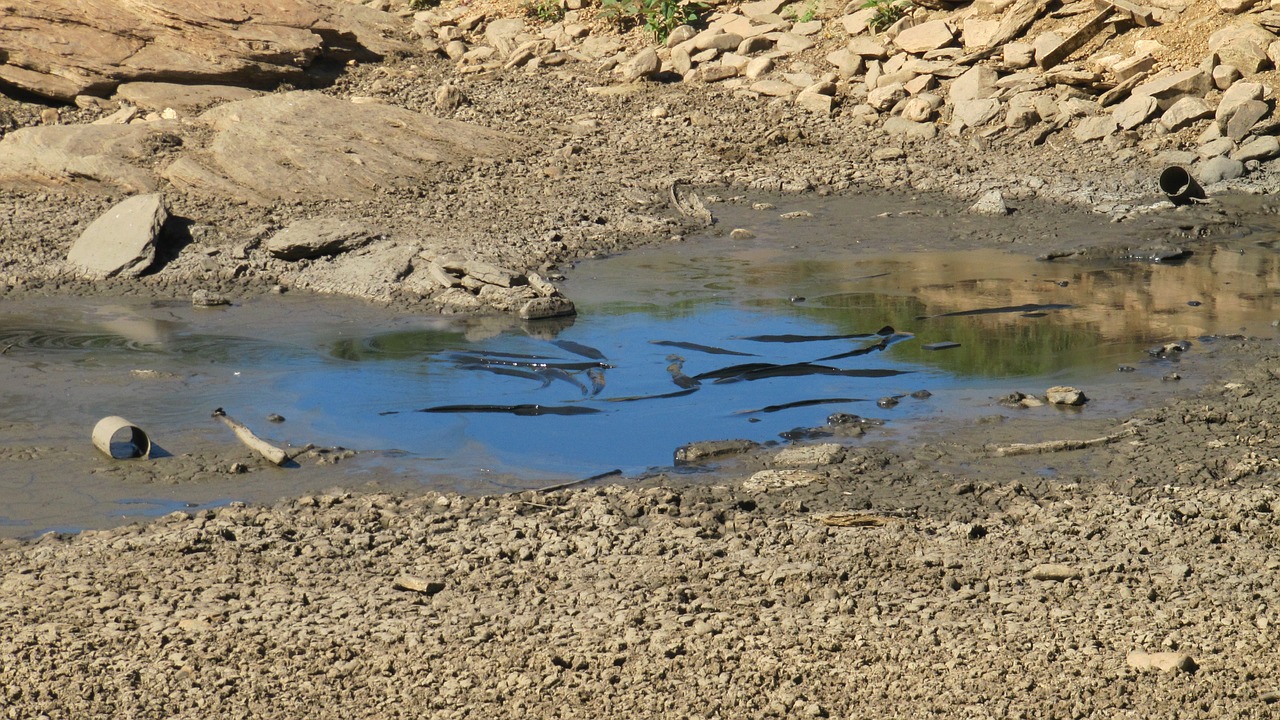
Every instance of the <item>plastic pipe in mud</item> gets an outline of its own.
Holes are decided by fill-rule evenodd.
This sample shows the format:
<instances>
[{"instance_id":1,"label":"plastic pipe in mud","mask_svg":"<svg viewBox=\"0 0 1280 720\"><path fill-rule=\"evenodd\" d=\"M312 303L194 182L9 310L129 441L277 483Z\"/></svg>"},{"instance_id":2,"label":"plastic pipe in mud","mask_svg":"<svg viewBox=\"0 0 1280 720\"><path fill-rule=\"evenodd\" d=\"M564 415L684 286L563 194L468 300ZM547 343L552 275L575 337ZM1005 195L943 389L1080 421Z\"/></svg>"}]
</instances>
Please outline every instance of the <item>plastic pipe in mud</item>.
<instances>
[{"instance_id":1,"label":"plastic pipe in mud","mask_svg":"<svg viewBox=\"0 0 1280 720\"><path fill-rule=\"evenodd\" d=\"M113 459L145 458L150 456L151 443L146 433L139 427L119 416L107 416L98 421L92 432L92 441L97 448Z\"/></svg>"},{"instance_id":2,"label":"plastic pipe in mud","mask_svg":"<svg viewBox=\"0 0 1280 720\"><path fill-rule=\"evenodd\" d=\"M1159 180L1159 187L1175 205L1186 205L1206 198L1205 192L1186 168L1179 166L1169 166L1162 171Z\"/></svg>"}]
</instances>

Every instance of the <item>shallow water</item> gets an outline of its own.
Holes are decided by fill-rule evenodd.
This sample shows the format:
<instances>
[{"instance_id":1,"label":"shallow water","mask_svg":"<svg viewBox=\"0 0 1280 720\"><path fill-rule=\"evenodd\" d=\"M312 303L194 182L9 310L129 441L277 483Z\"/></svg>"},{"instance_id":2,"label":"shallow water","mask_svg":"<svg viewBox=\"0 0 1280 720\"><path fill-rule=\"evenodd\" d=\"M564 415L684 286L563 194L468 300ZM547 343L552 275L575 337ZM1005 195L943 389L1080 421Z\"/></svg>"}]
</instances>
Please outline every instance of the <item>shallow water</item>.
<instances>
[{"instance_id":1,"label":"shallow water","mask_svg":"<svg viewBox=\"0 0 1280 720\"><path fill-rule=\"evenodd\" d=\"M698 440L744 438L769 443L793 428L821 426L830 413L845 412L887 420L886 431L906 438L916 420L963 419L999 411L996 399L1014 390L1037 393L1057 383L1085 387L1093 397L1086 414L1123 413L1128 395L1112 389L1159 383L1174 361L1150 356L1147 349L1166 342L1234 333L1271 335L1280 271L1275 252L1259 243L1207 245L1182 264L1045 262L992 250L875 255L839 242L840 225L822 217L802 221L758 220L753 241L706 239L580 264L563 286L581 310L578 318L521 324L503 317L462 321L396 315L361 302L287 294L227 308L197 309L183 303L33 299L6 301L0 320L0 429L7 426L11 463L1 483L0 532L18 534L113 521L237 499L262 500L307 487L306 470L263 470L245 480L104 486L114 463L89 447L89 429L103 415L122 415L147 430L158 449L151 460L115 461L164 464L200 437L238 458L242 450L209 413L220 406L274 443L349 447L363 453L344 467L355 476L381 469L438 488L489 491L533 487L618 470L630 475L670 465L674 448ZM52 494L47 476L19 471L23 444L70 450L75 457ZM824 242L789 243L806 234L825 234ZM876 406L886 396L900 400L890 409Z\"/></svg>"}]
</instances>

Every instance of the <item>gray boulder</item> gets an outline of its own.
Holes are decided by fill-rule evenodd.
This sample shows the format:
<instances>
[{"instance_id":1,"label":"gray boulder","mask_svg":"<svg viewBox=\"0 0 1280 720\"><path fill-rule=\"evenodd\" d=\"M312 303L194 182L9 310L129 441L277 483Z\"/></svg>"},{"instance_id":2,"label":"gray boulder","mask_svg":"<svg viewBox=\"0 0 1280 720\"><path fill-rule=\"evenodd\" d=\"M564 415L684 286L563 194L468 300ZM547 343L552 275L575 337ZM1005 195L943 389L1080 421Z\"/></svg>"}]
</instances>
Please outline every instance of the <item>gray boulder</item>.
<instances>
[{"instance_id":1,"label":"gray boulder","mask_svg":"<svg viewBox=\"0 0 1280 720\"><path fill-rule=\"evenodd\" d=\"M152 265L156 255L155 244L168 215L162 196L156 192L129 198L117 204L89 225L72 246L67 257L67 261L90 278L107 278L116 276L131 277L139 275Z\"/></svg>"},{"instance_id":2,"label":"gray boulder","mask_svg":"<svg viewBox=\"0 0 1280 720\"><path fill-rule=\"evenodd\" d=\"M378 232L361 223L331 218L313 218L294 222L267 240L267 249L275 257L291 261L333 255L363 246L379 236Z\"/></svg>"}]
</instances>

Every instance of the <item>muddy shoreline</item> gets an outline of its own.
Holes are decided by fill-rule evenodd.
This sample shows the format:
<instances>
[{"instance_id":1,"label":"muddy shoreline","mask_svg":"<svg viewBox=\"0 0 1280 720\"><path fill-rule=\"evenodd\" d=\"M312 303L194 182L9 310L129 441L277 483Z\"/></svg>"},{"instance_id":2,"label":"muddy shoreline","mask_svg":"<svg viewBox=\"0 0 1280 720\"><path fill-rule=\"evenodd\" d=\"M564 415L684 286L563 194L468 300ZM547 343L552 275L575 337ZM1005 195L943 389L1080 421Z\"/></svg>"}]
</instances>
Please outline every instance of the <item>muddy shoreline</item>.
<instances>
[{"instance_id":1,"label":"muddy shoreline","mask_svg":"<svg viewBox=\"0 0 1280 720\"><path fill-rule=\"evenodd\" d=\"M1039 717L1194 715L1269 718L1280 694L1270 639L1280 618L1276 579L1280 362L1273 338L1224 338L1184 362L1188 382L1147 398L1131 417L1082 422L1072 417L1012 415L926 431L907 444L863 444L834 455L756 453L713 474L660 474L638 483L500 496L350 492L340 464L326 468L336 488L264 507L243 505L176 512L153 522L30 541L0 540L0 706L16 717L169 716L210 711L238 717L369 717L428 712L434 717L734 716ZM873 128L747 100L726 92L653 83L605 95L587 94L588 79L566 75L477 75L455 117L514 135L518 159L469 164L422 191L386 191L373 200L249 205L164 190L177 224L158 271L134 280L84 281L63 267L69 243L111 204L111 198L26 190L0 191L0 292L6 297L68 294L183 299L202 289L238 298L316 291L367 297L394 312L482 312L485 308L442 305L401 289L406 257L471 253L488 262L557 279L577 260L680 238L697 230L666 199L677 180L708 198L713 215L736 197L764 193L784 212L835 194L885 191L878 243L916 250L997 247L1033 255L1085 249L1105 256L1187 246L1271 224L1266 197L1242 196L1191 209L1155 209L1157 160L1132 151L1120 162L1113 148L942 136L928 143L889 138ZM345 259L291 264L269 257L261 243L290 221L319 214L358 218L382 228L386 238ZM423 109L450 66L419 58L356 66L325 93ZM27 428L0 427L6 472L21 473L57 454ZM1084 450L996 458L989 445L1112 437ZM903 238L893 216L926 205L937 231ZM1016 211L998 219L967 215L968 205L995 188ZM1265 165L1234 187L1263 194L1279 183ZM212 452L193 457L190 473L220 471L227 458Z\"/></svg>"}]
</instances>

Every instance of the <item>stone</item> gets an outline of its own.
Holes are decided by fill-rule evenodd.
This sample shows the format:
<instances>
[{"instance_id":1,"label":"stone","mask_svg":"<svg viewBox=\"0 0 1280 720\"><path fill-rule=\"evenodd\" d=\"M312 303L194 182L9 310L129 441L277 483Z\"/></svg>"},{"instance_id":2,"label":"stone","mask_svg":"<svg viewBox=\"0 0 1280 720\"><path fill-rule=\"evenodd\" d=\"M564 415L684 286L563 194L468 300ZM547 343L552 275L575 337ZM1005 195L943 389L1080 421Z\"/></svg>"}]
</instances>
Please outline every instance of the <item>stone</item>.
<instances>
[{"instance_id":1,"label":"stone","mask_svg":"<svg viewBox=\"0 0 1280 720\"><path fill-rule=\"evenodd\" d=\"M684 465L698 463L748 453L758 448L759 444L750 440L721 440L697 442L678 447L674 454L675 465Z\"/></svg>"},{"instance_id":2,"label":"stone","mask_svg":"<svg viewBox=\"0 0 1280 720\"><path fill-rule=\"evenodd\" d=\"M1139 651L1131 651L1126 656L1126 663L1129 667L1143 671L1151 671L1170 672L1179 671L1191 673L1199 668L1191 655L1175 652L1162 652L1150 653Z\"/></svg>"},{"instance_id":3,"label":"stone","mask_svg":"<svg viewBox=\"0 0 1280 720\"><path fill-rule=\"evenodd\" d=\"M1152 96L1131 96L1127 99L1114 107L1111 114L1111 118L1115 125L1124 130L1131 130L1145 123L1154 116L1158 109L1158 101Z\"/></svg>"},{"instance_id":4,"label":"stone","mask_svg":"<svg viewBox=\"0 0 1280 720\"><path fill-rule=\"evenodd\" d=\"M444 112L450 112L455 110L466 102L466 97L460 88L452 83L445 83L438 87L435 95L434 104L437 111Z\"/></svg>"},{"instance_id":5,"label":"stone","mask_svg":"<svg viewBox=\"0 0 1280 720\"><path fill-rule=\"evenodd\" d=\"M900 116L893 116L885 120L883 130L888 134L922 140L933 140L937 135L937 127L932 122L916 122Z\"/></svg>"},{"instance_id":6,"label":"stone","mask_svg":"<svg viewBox=\"0 0 1280 720\"><path fill-rule=\"evenodd\" d=\"M1016 69L1027 68L1034 64L1034 47L1026 43L1013 42L1005 45L1002 49L1002 54L1004 62L1008 67Z\"/></svg>"},{"instance_id":7,"label":"stone","mask_svg":"<svg viewBox=\"0 0 1280 720\"><path fill-rule=\"evenodd\" d=\"M1238 82L1225 90L1217 105L1214 117L1221 123L1225 122L1239 107L1250 101L1259 101L1264 99L1265 89L1261 83L1253 82Z\"/></svg>"},{"instance_id":8,"label":"stone","mask_svg":"<svg viewBox=\"0 0 1280 720\"><path fill-rule=\"evenodd\" d=\"M869 28L869 24L878 12L876 8L870 7L866 7L845 16L841 18L840 23L848 34L852 36L858 36L866 33Z\"/></svg>"},{"instance_id":9,"label":"stone","mask_svg":"<svg viewBox=\"0 0 1280 720\"><path fill-rule=\"evenodd\" d=\"M1033 40L1032 45L1036 64L1043 68L1047 68L1045 57L1060 46L1063 42L1064 38L1059 34L1050 31L1042 33Z\"/></svg>"},{"instance_id":10,"label":"stone","mask_svg":"<svg viewBox=\"0 0 1280 720\"><path fill-rule=\"evenodd\" d=\"M1238 178L1244 174L1245 168L1242 161L1223 156L1219 156L1200 162L1195 168L1194 173L1197 180L1203 185L1208 185Z\"/></svg>"},{"instance_id":11,"label":"stone","mask_svg":"<svg viewBox=\"0 0 1280 720\"><path fill-rule=\"evenodd\" d=\"M1081 573L1076 569L1070 566L1062 564L1040 564L1035 567L1028 573L1028 577L1034 580L1060 582L1064 582L1071 579L1077 579L1081 577Z\"/></svg>"},{"instance_id":12,"label":"stone","mask_svg":"<svg viewBox=\"0 0 1280 720\"><path fill-rule=\"evenodd\" d=\"M1010 211L1004 200L1002 192L997 189L993 189L981 196L967 211L973 214L996 217L1008 215Z\"/></svg>"},{"instance_id":13,"label":"stone","mask_svg":"<svg viewBox=\"0 0 1280 720\"><path fill-rule=\"evenodd\" d=\"M901 117L912 122L927 122L933 118L934 110L933 106L927 100L917 97L911 97L904 102L901 111Z\"/></svg>"},{"instance_id":14,"label":"stone","mask_svg":"<svg viewBox=\"0 0 1280 720\"><path fill-rule=\"evenodd\" d=\"M273 257L291 261L334 255L363 246L379 236L378 232L359 222L334 218L319 217L295 221L271 237L266 243L266 248Z\"/></svg>"},{"instance_id":15,"label":"stone","mask_svg":"<svg viewBox=\"0 0 1280 720\"><path fill-rule=\"evenodd\" d=\"M903 87L909 95L918 95L929 91L933 89L937 86L937 79L932 75L919 75L904 82Z\"/></svg>"},{"instance_id":16,"label":"stone","mask_svg":"<svg viewBox=\"0 0 1280 720\"><path fill-rule=\"evenodd\" d=\"M961 31L961 43L965 49L969 50L988 47L999 26L999 21L991 18L969 17L964 21ZM1006 64L1008 59L1006 54Z\"/></svg>"},{"instance_id":17,"label":"stone","mask_svg":"<svg viewBox=\"0 0 1280 720\"><path fill-rule=\"evenodd\" d=\"M159 183L150 166L157 149L182 145L181 125L171 120L127 125L57 125L23 128L8 132L0 141L0 186L18 189L58 189L62 191L133 195L158 190Z\"/></svg>"},{"instance_id":18,"label":"stone","mask_svg":"<svg viewBox=\"0 0 1280 720\"><path fill-rule=\"evenodd\" d=\"M523 280L522 276L514 271L477 260L469 260L463 264L462 270L465 276L472 278L486 284L507 288L517 284L517 279Z\"/></svg>"},{"instance_id":19,"label":"stone","mask_svg":"<svg viewBox=\"0 0 1280 720\"><path fill-rule=\"evenodd\" d=\"M801 89L787 82L779 80L763 80L754 83L748 87L749 90L758 94L771 97L789 97L797 93Z\"/></svg>"},{"instance_id":20,"label":"stone","mask_svg":"<svg viewBox=\"0 0 1280 720\"><path fill-rule=\"evenodd\" d=\"M694 45L699 50L706 50L711 49L721 52L736 50L743 41L742 36L736 34L719 32L710 30L700 33L694 40Z\"/></svg>"},{"instance_id":21,"label":"stone","mask_svg":"<svg viewBox=\"0 0 1280 720\"><path fill-rule=\"evenodd\" d=\"M1156 60L1152 55L1141 54L1121 60L1110 67L1112 74L1122 81L1150 71L1155 67Z\"/></svg>"},{"instance_id":22,"label":"stone","mask_svg":"<svg viewBox=\"0 0 1280 720\"><path fill-rule=\"evenodd\" d=\"M859 36L851 39L847 45L846 49L853 54L863 58L882 59L888 57L888 52L884 45L869 37Z\"/></svg>"},{"instance_id":23,"label":"stone","mask_svg":"<svg viewBox=\"0 0 1280 720\"><path fill-rule=\"evenodd\" d=\"M396 578L393 584L394 589L403 591L407 591L417 593L428 596L434 595L444 590L446 586L444 582L428 580L414 575L402 574Z\"/></svg>"},{"instance_id":24,"label":"stone","mask_svg":"<svg viewBox=\"0 0 1280 720\"><path fill-rule=\"evenodd\" d=\"M1248 135L1257 123L1265 117L1270 111L1270 107L1266 102L1254 100L1240 105L1231 115L1224 127L1219 120L1218 127L1231 139L1238 142Z\"/></svg>"},{"instance_id":25,"label":"stone","mask_svg":"<svg viewBox=\"0 0 1280 720\"><path fill-rule=\"evenodd\" d=\"M781 33L770 33L766 36L774 40L776 51L786 55L792 55L800 53L810 49L814 47L816 43L812 38L789 32L783 32Z\"/></svg>"},{"instance_id":26,"label":"stone","mask_svg":"<svg viewBox=\"0 0 1280 720\"><path fill-rule=\"evenodd\" d=\"M533 320L571 316L576 315L576 308L573 302L566 298L557 296L551 297L539 297L528 300L520 307L517 314L520 319Z\"/></svg>"},{"instance_id":27,"label":"stone","mask_svg":"<svg viewBox=\"0 0 1280 720\"><path fill-rule=\"evenodd\" d=\"M1132 90L1131 95L1148 96L1156 98L1161 109L1167 109L1183 96L1204 97L1212 87L1211 75L1200 69L1191 69L1162 76L1139 85Z\"/></svg>"},{"instance_id":28,"label":"stone","mask_svg":"<svg viewBox=\"0 0 1280 720\"><path fill-rule=\"evenodd\" d=\"M742 483L742 489L749 492L764 492L806 487L825 480L823 475L809 470L789 469L770 469L757 472Z\"/></svg>"},{"instance_id":29,"label":"stone","mask_svg":"<svg viewBox=\"0 0 1280 720\"><path fill-rule=\"evenodd\" d=\"M73 244L68 253L67 262L90 278L135 277L152 266L156 255L155 244L168 217L168 213L162 196L156 192L131 197L118 203L90 224Z\"/></svg>"},{"instance_id":30,"label":"stone","mask_svg":"<svg viewBox=\"0 0 1280 720\"><path fill-rule=\"evenodd\" d=\"M983 65L976 65L955 79L950 86L948 97L952 103L967 100L993 98L999 91L996 84L999 78L998 74L995 70Z\"/></svg>"},{"instance_id":31,"label":"stone","mask_svg":"<svg viewBox=\"0 0 1280 720\"><path fill-rule=\"evenodd\" d=\"M774 60L766 56L751 59L742 71L742 75L747 78L753 80L759 79L774 69Z\"/></svg>"},{"instance_id":32,"label":"stone","mask_svg":"<svg viewBox=\"0 0 1280 720\"><path fill-rule=\"evenodd\" d=\"M1073 387L1067 386L1054 386L1046 390L1046 400L1051 404L1055 405L1078 406L1085 404L1088 400L1085 394L1081 391Z\"/></svg>"},{"instance_id":33,"label":"stone","mask_svg":"<svg viewBox=\"0 0 1280 720\"><path fill-rule=\"evenodd\" d=\"M826 60L835 67L842 78L849 79L863 72L864 62L861 56L853 53L848 48L841 48L826 55Z\"/></svg>"},{"instance_id":34,"label":"stone","mask_svg":"<svg viewBox=\"0 0 1280 720\"><path fill-rule=\"evenodd\" d=\"M504 58L510 56L517 48L516 38L525 31L525 23L523 19L517 17L513 18L501 18L490 21L485 27L484 36L485 42L499 52Z\"/></svg>"},{"instance_id":35,"label":"stone","mask_svg":"<svg viewBox=\"0 0 1280 720\"><path fill-rule=\"evenodd\" d=\"M955 38L954 30L946 20L933 20L910 27L899 33L893 40L894 44L903 51L913 54L922 54L926 52L951 45Z\"/></svg>"},{"instance_id":36,"label":"stone","mask_svg":"<svg viewBox=\"0 0 1280 720\"><path fill-rule=\"evenodd\" d=\"M120 84L136 80L264 86L301 78L308 67L319 58L375 60L391 54L411 52L413 47L395 38L401 33L401 20L390 14L340 0L275 0L271 3L211 2L207 0L167 0L162 3L121 0L99 0L90 5L78 0L44 0L8 4L0 27L0 83L50 98L71 102L77 95L109 96Z\"/></svg>"},{"instance_id":37,"label":"stone","mask_svg":"<svg viewBox=\"0 0 1280 720\"><path fill-rule=\"evenodd\" d=\"M972 99L953 102L952 115L953 124L959 123L961 126L974 128L983 126L999 115L1002 105L999 100L992 98Z\"/></svg>"},{"instance_id":38,"label":"stone","mask_svg":"<svg viewBox=\"0 0 1280 720\"><path fill-rule=\"evenodd\" d=\"M1015 106L1011 105L1008 110L1004 123L1007 128L1020 130L1028 128L1040 121L1040 115L1034 106Z\"/></svg>"},{"instance_id":39,"label":"stone","mask_svg":"<svg viewBox=\"0 0 1280 720\"><path fill-rule=\"evenodd\" d=\"M1201 159L1205 159L1228 154L1235 149L1235 143L1229 138L1223 137L1219 137L1203 144L1198 148L1197 153Z\"/></svg>"},{"instance_id":40,"label":"stone","mask_svg":"<svg viewBox=\"0 0 1280 720\"><path fill-rule=\"evenodd\" d=\"M1203 98L1187 96L1180 99L1163 113L1159 121L1162 126L1171 132L1175 132L1190 125L1199 120L1213 116L1213 110Z\"/></svg>"},{"instance_id":41,"label":"stone","mask_svg":"<svg viewBox=\"0 0 1280 720\"><path fill-rule=\"evenodd\" d=\"M732 66L716 64L718 65L705 65L697 69L698 75L703 82L708 83L712 83L721 81L738 76L738 69Z\"/></svg>"},{"instance_id":42,"label":"stone","mask_svg":"<svg viewBox=\"0 0 1280 720\"><path fill-rule=\"evenodd\" d=\"M230 300L226 297L218 293L203 288L193 291L191 300L193 307L213 307L226 306L231 304Z\"/></svg>"},{"instance_id":43,"label":"stone","mask_svg":"<svg viewBox=\"0 0 1280 720\"><path fill-rule=\"evenodd\" d=\"M688 25L682 25L673 29L667 37L666 47L673 48L681 44L694 38L697 34L697 30Z\"/></svg>"},{"instance_id":44,"label":"stone","mask_svg":"<svg viewBox=\"0 0 1280 720\"><path fill-rule=\"evenodd\" d=\"M745 38L736 49L736 52L741 55L754 55L768 51L773 48L775 43L771 38L760 36Z\"/></svg>"},{"instance_id":45,"label":"stone","mask_svg":"<svg viewBox=\"0 0 1280 720\"><path fill-rule=\"evenodd\" d=\"M223 85L193 85L174 83L148 82L131 82L120 85L116 90L116 98L145 110L160 111L171 108L186 116L220 104L249 99L259 96L263 92L240 87Z\"/></svg>"},{"instance_id":46,"label":"stone","mask_svg":"<svg viewBox=\"0 0 1280 720\"><path fill-rule=\"evenodd\" d=\"M1230 65L1222 64L1214 67L1211 73L1214 86L1218 89L1225 91L1232 87L1235 82L1241 79L1242 75L1237 67ZM1268 53L1270 58L1270 49ZM1272 61L1274 65L1274 57Z\"/></svg>"},{"instance_id":47,"label":"stone","mask_svg":"<svg viewBox=\"0 0 1280 720\"><path fill-rule=\"evenodd\" d=\"M203 113L197 120L209 135L199 143L186 143L181 157L161 170L161 175L184 190L219 195L245 202L268 204L279 200L374 199L383 188L421 187L422 183L441 176L447 169L478 158L501 158L515 151L512 137L467 123L439 118L379 103L356 104L313 91L294 91L226 104Z\"/></svg>"},{"instance_id":48,"label":"stone","mask_svg":"<svg viewBox=\"0 0 1280 720\"><path fill-rule=\"evenodd\" d=\"M807 88L795 96L795 104L800 107L812 113L822 115L830 115L834 110L837 102L834 95L819 91L812 88Z\"/></svg>"},{"instance_id":49,"label":"stone","mask_svg":"<svg viewBox=\"0 0 1280 720\"><path fill-rule=\"evenodd\" d=\"M1249 20L1241 20L1220 29L1210 35L1208 41L1208 50L1217 54L1221 63L1234 66L1247 75L1259 72L1267 67L1271 62L1266 50L1277 39L1270 31Z\"/></svg>"},{"instance_id":50,"label":"stone","mask_svg":"<svg viewBox=\"0 0 1280 720\"><path fill-rule=\"evenodd\" d=\"M646 48L640 52L623 65L623 75L625 80L632 81L651 78L661 70L661 62L654 48Z\"/></svg>"},{"instance_id":51,"label":"stone","mask_svg":"<svg viewBox=\"0 0 1280 720\"><path fill-rule=\"evenodd\" d=\"M1236 15L1246 12L1252 8L1257 4L1257 0L1216 0L1218 7L1225 12Z\"/></svg>"},{"instance_id":52,"label":"stone","mask_svg":"<svg viewBox=\"0 0 1280 720\"><path fill-rule=\"evenodd\" d=\"M845 448L839 444L831 443L824 444L795 446L782 449L773 457L773 462L778 465L792 467L810 467L814 468L836 464L842 462L845 456Z\"/></svg>"},{"instance_id":53,"label":"stone","mask_svg":"<svg viewBox=\"0 0 1280 720\"><path fill-rule=\"evenodd\" d=\"M895 83L869 91L865 102L878 112L886 112L899 102L906 98L906 91L901 83Z\"/></svg>"},{"instance_id":54,"label":"stone","mask_svg":"<svg viewBox=\"0 0 1280 720\"><path fill-rule=\"evenodd\" d=\"M1230 155L1231 158L1245 164L1252 160L1268 160L1280 156L1280 140L1271 135L1264 135L1241 146Z\"/></svg>"}]
</instances>

